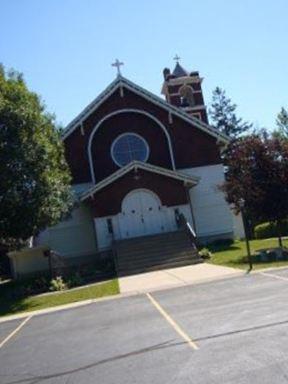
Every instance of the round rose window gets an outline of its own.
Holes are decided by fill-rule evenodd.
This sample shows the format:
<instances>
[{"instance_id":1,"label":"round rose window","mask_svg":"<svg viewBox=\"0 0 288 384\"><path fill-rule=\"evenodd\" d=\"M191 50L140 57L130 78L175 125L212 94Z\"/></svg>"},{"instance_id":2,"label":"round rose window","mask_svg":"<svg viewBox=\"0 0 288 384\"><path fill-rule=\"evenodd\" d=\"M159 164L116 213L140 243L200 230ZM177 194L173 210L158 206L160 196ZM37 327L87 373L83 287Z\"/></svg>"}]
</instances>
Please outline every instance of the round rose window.
<instances>
[{"instance_id":1,"label":"round rose window","mask_svg":"<svg viewBox=\"0 0 288 384\"><path fill-rule=\"evenodd\" d=\"M147 161L149 154L149 148L147 143L145 139L139 135L134 133L126 133L117 137L114 141L111 148L111 154L114 161L118 166L124 166L134 160L145 162Z\"/></svg>"}]
</instances>

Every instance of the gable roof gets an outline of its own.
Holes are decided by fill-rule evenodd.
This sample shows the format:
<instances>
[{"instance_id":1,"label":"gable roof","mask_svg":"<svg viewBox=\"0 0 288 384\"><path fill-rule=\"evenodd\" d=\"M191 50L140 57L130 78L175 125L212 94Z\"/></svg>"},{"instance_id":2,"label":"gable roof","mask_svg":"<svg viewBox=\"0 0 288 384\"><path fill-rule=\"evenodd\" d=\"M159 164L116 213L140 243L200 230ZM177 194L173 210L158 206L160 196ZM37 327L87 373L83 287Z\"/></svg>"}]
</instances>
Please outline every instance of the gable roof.
<instances>
[{"instance_id":1,"label":"gable roof","mask_svg":"<svg viewBox=\"0 0 288 384\"><path fill-rule=\"evenodd\" d=\"M230 140L230 138L213 127L188 114L179 108L170 104L163 99L157 96L122 76L123 75L118 75L114 81L108 85L108 87L97 97L75 118L67 126L62 134L62 139L65 139L95 110L118 88L125 88L137 94L151 102L161 107L173 115L179 117L183 120L223 142L227 144Z\"/></svg>"},{"instance_id":2,"label":"gable roof","mask_svg":"<svg viewBox=\"0 0 288 384\"><path fill-rule=\"evenodd\" d=\"M201 177L193 176L189 176L180 172L172 171L172 170L149 164L150 163L145 163L138 161L133 161L121 168L109 176L90 188L84 192L79 196L80 201L84 201L95 193L122 177L126 174L133 170L141 169L152 173L162 175L174 179L182 181L193 186L197 185Z\"/></svg>"}]
</instances>

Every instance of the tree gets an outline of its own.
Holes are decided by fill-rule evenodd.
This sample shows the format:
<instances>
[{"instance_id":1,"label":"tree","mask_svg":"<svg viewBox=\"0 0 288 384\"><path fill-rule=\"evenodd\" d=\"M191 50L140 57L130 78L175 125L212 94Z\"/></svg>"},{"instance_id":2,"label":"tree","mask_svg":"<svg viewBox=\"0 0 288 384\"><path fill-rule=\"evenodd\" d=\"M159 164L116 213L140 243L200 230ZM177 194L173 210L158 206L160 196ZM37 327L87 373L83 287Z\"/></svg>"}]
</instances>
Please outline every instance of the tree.
<instances>
[{"instance_id":1,"label":"tree","mask_svg":"<svg viewBox=\"0 0 288 384\"><path fill-rule=\"evenodd\" d=\"M246 123L248 122L243 122L241 118L237 118L235 111L236 111L237 105L232 103L230 98L227 97L225 91L218 87L217 86L212 95L212 104L209 113L213 123L212 125L218 130L231 138L235 138L245 132L252 127L252 124Z\"/></svg>"},{"instance_id":2,"label":"tree","mask_svg":"<svg viewBox=\"0 0 288 384\"><path fill-rule=\"evenodd\" d=\"M54 117L47 113L38 95L29 91L21 75L13 70L7 74L2 66L0 72L0 244L4 244L13 249L26 240L48 226L56 224L70 209L72 202L70 190L70 174L64 156L64 150L59 134L55 128Z\"/></svg>"},{"instance_id":3,"label":"tree","mask_svg":"<svg viewBox=\"0 0 288 384\"><path fill-rule=\"evenodd\" d=\"M287 139L288 139L288 112L283 106L277 116L276 121L277 130L273 132L273 135L276 137Z\"/></svg>"},{"instance_id":4,"label":"tree","mask_svg":"<svg viewBox=\"0 0 288 384\"><path fill-rule=\"evenodd\" d=\"M240 212L240 199L244 199L246 211L259 222L267 221L276 223L278 230L280 247L282 246L281 235L281 222L288 217L288 142L274 138L270 138L265 134L254 134L254 135L243 137L231 142L228 146L225 153L225 160L227 168L226 180L222 188L224 190L227 202L235 207L236 212Z\"/></svg>"}]
</instances>

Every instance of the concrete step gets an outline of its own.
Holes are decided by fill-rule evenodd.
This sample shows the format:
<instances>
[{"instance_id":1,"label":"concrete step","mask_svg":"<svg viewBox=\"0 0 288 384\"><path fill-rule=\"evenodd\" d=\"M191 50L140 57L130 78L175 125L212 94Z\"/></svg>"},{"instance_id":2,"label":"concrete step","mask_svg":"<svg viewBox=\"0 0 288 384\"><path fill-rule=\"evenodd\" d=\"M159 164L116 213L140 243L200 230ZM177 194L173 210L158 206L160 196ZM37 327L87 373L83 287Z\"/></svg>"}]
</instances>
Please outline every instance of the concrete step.
<instances>
[{"instance_id":1,"label":"concrete step","mask_svg":"<svg viewBox=\"0 0 288 384\"><path fill-rule=\"evenodd\" d=\"M146 236L141 242L137 237L137 241L133 242L130 238L130 241L124 244L118 243L120 242L115 243L115 247L119 253L130 252L138 252L144 249L149 251L149 249L172 248L177 248L180 244L184 247L191 247L191 241L184 233L179 236L178 231L175 236L170 236L166 238L162 236L157 237L153 236L153 240L146 239Z\"/></svg>"},{"instance_id":2,"label":"concrete step","mask_svg":"<svg viewBox=\"0 0 288 384\"><path fill-rule=\"evenodd\" d=\"M163 260L171 259L175 259L185 257L189 258L198 257L198 253L189 251L190 250L183 250L179 252L173 252L160 254L156 254L152 256L150 255L145 255L142 257L134 257L123 259L119 259L119 264L133 263L154 261L153 262L157 261L161 262Z\"/></svg>"},{"instance_id":3,"label":"concrete step","mask_svg":"<svg viewBox=\"0 0 288 384\"><path fill-rule=\"evenodd\" d=\"M176 255L171 255L166 257L151 259L153 258L148 258L140 260L134 260L132 259L123 263L119 263L118 266L120 269L123 265L125 267L124 268L133 266L138 267L153 265L161 265L167 263L173 263L179 261L190 261L200 258L195 254L191 254L188 252L180 254Z\"/></svg>"},{"instance_id":4,"label":"concrete step","mask_svg":"<svg viewBox=\"0 0 288 384\"><path fill-rule=\"evenodd\" d=\"M161 252L161 253L177 251L177 250L181 251L183 249L190 249L190 247L193 251L193 247L191 243L182 241L179 241L172 244L168 243L146 244L141 245L143 246L138 246L137 248L133 248L129 247L120 249L117 250L119 254L123 255L138 254L142 254L146 252L149 253L154 253Z\"/></svg>"},{"instance_id":5,"label":"concrete step","mask_svg":"<svg viewBox=\"0 0 288 384\"><path fill-rule=\"evenodd\" d=\"M113 245L116 253L116 262L118 274L123 275L148 271L185 265L201 262L201 260L196 249L192 245L191 241L185 231L178 231L164 234L160 234L138 238L118 241Z\"/></svg>"},{"instance_id":6,"label":"concrete step","mask_svg":"<svg viewBox=\"0 0 288 384\"><path fill-rule=\"evenodd\" d=\"M145 249L138 252L130 252L120 253L119 252L118 257L121 262L124 262L132 260L156 259L160 259L175 255L175 256L179 255L180 256L187 253L187 252L192 254L194 250L192 248L188 247L179 246L179 248L169 248L169 247L162 249L151 249L147 250Z\"/></svg>"},{"instance_id":7,"label":"concrete step","mask_svg":"<svg viewBox=\"0 0 288 384\"><path fill-rule=\"evenodd\" d=\"M114 245L119 251L123 249L127 249L128 248L137 250L138 249L144 245L142 244L148 245L146 246L151 245L155 246L155 244L175 244L180 242L178 241L182 241L185 242L189 240L185 235L186 234L176 232L174 237L170 233L166 238L163 234L159 235L154 235L150 238L144 237L140 240L141 238L137 237L134 239L129 239L121 241L116 241Z\"/></svg>"},{"instance_id":8,"label":"concrete step","mask_svg":"<svg viewBox=\"0 0 288 384\"><path fill-rule=\"evenodd\" d=\"M190 265L197 264L203 262L201 259L192 259L194 260L189 260L179 261L168 263L164 263L160 265L151 265L143 267L136 267L121 269L118 270L118 276L127 276L131 275L136 274L151 272L159 270L163 270L172 268L176 268Z\"/></svg>"},{"instance_id":9,"label":"concrete step","mask_svg":"<svg viewBox=\"0 0 288 384\"><path fill-rule=\"evenodd\" d=\"M154 238L158 238L161 237L165 238L170 237L168 236L175 237L177 234L182 236L183 232L180 228L179 230L177 230L165 232L158 233L145 235L132 238L130 238L118 240L120 243L135 242L143 240L150 240Z\"/></svg>"},{"instance_id":10,"label":"concrete step","mask_svg":"<svg viewBox=\"0 0 288 384\"><path fill-rule=\"evenodd\" d=\"M145 249L154 249L162 247L171 247L169 248L178 247L180 243L181 244L188 247L191 246L191 242L187 239L183 238L185 239L177 239L165 241L163 240L156 241L152 243L148 242L149 243L143 242L144 243L130 244L125 246L117 247L118 252L125 252L129 250L137 252L145 247Z\"/></svg>"}]
</instances>

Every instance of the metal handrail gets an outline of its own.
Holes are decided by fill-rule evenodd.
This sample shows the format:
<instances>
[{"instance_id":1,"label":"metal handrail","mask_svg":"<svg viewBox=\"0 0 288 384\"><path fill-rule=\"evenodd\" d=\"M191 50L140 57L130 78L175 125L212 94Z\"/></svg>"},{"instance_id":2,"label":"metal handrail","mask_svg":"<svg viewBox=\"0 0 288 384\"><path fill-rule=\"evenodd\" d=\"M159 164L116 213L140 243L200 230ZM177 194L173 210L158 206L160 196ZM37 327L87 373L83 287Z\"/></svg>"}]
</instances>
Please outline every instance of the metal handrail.
<instances>
[{"instance_id":1,"label":"metal handrail","mask_svg":"<svg viewBox=\"0 0 288 384\"><path fill-rule=\"evenodd\" d=\"M193 237L194 238L196 239L197 236L193 228L189 222L187 220L186 222L186 226Z\"/></svg>"},{"instance_id":2,"label":"metal handrail","mask_svg":"<svg viewBox=\"0 0 288 384\"><path fill-rule=\"evenodd\" d=\"M197 249L196 242L197 236L193 228L183 213L179 213L179 226L185 227L184 228L188 235L191 241L194 248Z\"/></svg>"}]
</instances>

